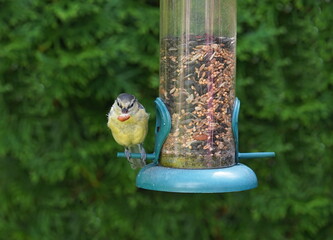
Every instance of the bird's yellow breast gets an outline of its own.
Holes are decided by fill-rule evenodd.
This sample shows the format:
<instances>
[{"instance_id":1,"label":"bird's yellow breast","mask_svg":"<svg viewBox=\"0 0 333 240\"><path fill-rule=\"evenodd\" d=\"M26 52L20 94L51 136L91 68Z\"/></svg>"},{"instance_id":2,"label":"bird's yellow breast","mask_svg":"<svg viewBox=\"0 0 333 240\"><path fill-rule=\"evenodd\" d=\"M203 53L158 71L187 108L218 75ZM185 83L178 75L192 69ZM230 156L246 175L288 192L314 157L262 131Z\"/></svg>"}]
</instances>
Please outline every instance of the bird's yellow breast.
<instances>
[{"instance_id":1,"label":"bird's yellow breast","mask_svg":"<svg viewBox=\"0 0 333 240\"><path fill-rule=\"evenodd\" d=\"M147 135L148 127L148 122L149 116L144 109L140 109L138 112L133 115L126 121L122 122L118 120L116 115L114 114L111 115L108 121L108 126L111 130L112 134L114 138L117 143L123 146L129 146L142 143Z\"/></svg>"}]
</instances>

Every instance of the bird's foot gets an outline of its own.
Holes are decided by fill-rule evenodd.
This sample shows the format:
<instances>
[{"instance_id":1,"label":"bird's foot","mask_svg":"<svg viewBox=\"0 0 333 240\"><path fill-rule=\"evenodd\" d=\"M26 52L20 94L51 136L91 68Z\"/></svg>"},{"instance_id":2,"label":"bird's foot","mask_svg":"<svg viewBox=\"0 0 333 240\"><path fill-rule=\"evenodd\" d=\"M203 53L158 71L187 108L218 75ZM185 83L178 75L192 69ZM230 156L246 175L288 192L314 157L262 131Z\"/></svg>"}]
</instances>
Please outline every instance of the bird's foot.
<instances>
[{"instance_id":1,"label":"bird's foot","mask_svg":"<svg viewBox=\"0 0 333 240\"><path fill-rule=\"evenodd\" d=\"M128 161L130 161L130 157L131 153L129 149L127 148L126 147L124 152L126 157Z\"/></svg>"},{"instance_id":2,"label":"bird's foot","mask_svg":"<svg viewBox=\"0 0 333 240\"><path fill-rule=\"evenodd\" d=\"M127 159L130 164L130 165L132 169L136 169L137 168L135 164L133 159L131 157L131 151L127 148L126 147L124 152Z\"/></svg>"},{"instance_id":3,"label":"bird's foot","mask_svg":"<svg viewBox=\"0 0 333 240\"><path fill-rule=\"evenodd\" d=\"M145 161L147 156L146 152L143 146L140 146L140 150L141 158L142 165L146 165L146 161Z\"/></svg>"}]
</instances>

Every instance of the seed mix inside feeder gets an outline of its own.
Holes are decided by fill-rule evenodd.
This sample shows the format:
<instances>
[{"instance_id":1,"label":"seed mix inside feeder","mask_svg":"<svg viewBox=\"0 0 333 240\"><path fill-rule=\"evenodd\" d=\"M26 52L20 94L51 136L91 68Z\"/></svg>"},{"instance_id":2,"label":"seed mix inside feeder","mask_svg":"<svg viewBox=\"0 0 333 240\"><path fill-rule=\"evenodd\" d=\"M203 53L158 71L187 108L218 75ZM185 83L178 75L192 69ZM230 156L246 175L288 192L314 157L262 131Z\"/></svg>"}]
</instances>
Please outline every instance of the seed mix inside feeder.
<instances>
[{"instance_id":1,"label":"seed mix inside feeder","mask_svg":"<svg viewBox=\"0 0 333 240\"><path fill-rule=\"evenodd\" d=\"M165 166L184 168L200 168L227 167L235 164L235 143L233 137L231 123L232 110L235 97L234 85L235 69L234 38L218 37L203 35L194 36L192 35L181 38L166 38L162 39L161 63L160 96L166 104L171 114L172 120L171 132L162 149L161 164Z\"/></svg>"}]
</instances>

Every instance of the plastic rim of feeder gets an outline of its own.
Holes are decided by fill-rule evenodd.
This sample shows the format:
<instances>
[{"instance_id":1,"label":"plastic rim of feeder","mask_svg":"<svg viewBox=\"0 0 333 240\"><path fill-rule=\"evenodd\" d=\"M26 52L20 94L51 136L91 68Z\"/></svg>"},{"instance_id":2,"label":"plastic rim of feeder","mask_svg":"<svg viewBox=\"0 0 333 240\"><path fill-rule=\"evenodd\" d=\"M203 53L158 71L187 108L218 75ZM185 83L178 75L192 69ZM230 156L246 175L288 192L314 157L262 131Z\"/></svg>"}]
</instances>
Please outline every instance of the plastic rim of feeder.
<instances>
[{"instance_id":1,"label":"plastic rim of feeder","mask_svg":"<svg viewBox=\"0 0 333 240\"><path fill-rule=\"evenodd\" d=\"M231 167L211 169L182 169L163 167L153 163L144 167L139 173L136 180L136 186L143 189L169 192L192 193L211 193L234 192L247 190L258 187L257 177L253 170L243 164L239 163Z\"/></svg>"}]
</instances>

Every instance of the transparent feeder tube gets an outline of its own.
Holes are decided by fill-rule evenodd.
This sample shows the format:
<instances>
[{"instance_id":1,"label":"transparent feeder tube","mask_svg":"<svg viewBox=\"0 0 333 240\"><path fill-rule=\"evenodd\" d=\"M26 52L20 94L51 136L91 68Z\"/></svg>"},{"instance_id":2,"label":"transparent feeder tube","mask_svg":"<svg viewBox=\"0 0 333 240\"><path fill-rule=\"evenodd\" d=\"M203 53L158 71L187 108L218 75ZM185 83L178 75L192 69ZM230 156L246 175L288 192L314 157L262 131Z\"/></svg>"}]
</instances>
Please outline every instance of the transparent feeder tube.
<instances>
[{"instance_id":1,"label":"transparent feeder tube","mask_svg":"<svg viewBox=\"0 0 333 240\"><path fill-rule=\"evenodd\" d=\"M236 0L161 0L160 67L160 96L168 108L172 119L172 129L162 149L160 163L164 166L178 168L208 168L227 167L235 164L235 144L232 131L232 116L235 97L235 75L236 19Z\"/></svg>"}]
</instances>

